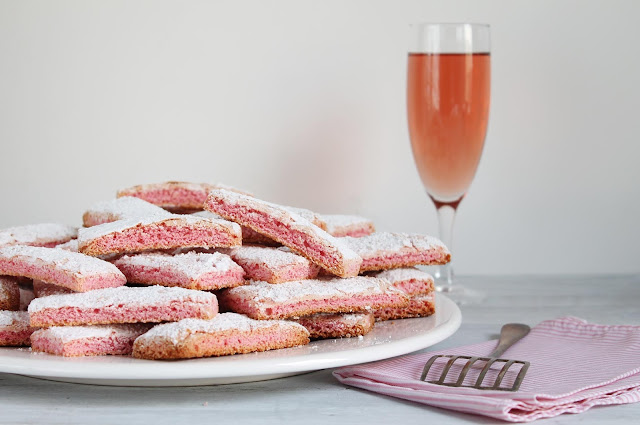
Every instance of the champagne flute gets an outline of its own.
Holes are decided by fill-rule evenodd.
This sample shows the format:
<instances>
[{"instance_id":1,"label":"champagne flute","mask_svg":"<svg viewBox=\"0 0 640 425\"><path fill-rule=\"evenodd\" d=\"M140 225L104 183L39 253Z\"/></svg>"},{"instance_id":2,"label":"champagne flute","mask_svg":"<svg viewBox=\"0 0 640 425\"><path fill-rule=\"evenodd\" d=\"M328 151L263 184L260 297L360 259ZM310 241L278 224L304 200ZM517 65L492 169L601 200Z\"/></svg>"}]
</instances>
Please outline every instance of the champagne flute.
<instances>
[{"instance_id":1,"label":"champagne flute","mask_svg":"<svg viewBox=\"0 0 640 425\"><path fill-rule=\"evenodd\" d=\"M490 30L487 24L437 24L423 23L411 25L411 45L409 50L407 95L408 123L413 156L424 187L435 205L438 215L440 237L451 251L453 226L456 211L474 177L482 152L487 128L490 98ZM479 302L483 294L455 284L451 264L440 266L435 274L438 290L450 293L451 298L460 303Z\"/></svg>"}]
</instances>

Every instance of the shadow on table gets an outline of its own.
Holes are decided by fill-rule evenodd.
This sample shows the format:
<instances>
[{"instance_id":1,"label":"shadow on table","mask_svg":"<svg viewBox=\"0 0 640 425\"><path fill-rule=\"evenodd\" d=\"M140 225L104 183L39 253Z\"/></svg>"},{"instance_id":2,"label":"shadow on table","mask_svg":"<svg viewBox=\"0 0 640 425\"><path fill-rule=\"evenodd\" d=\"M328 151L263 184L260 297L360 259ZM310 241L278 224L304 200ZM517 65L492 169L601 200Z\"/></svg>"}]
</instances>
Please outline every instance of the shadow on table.
<instances>
[{"instance_id":1,"label":"shadow on table","mask_svg":"<svg viewBox=\"0 0 640 425\"><path fill-rule=\"evenodd\" d=\"M388 413L395 407L402 406L403 415L418 417L428 412L430 417L456 418L478 424L495 423L495 420L436 408L343 385L332 376L330 369L281 379L240 384L191 387L118 387L63 383L13 375L0 375L0 399L8 401L27 416L54 411L65 413L61 420L70 420L86 414L98 414L100 410L108 415L102 419L129 414L143 416L160 413L168 417L207 417L214 413L228 413L245 422L258 412L271 415L275 414L286 418L295 411L306 411L315 414L317 419L306 423L320 423L322 417L344 416L344 397L354 401L349 406L350 414L364 418L377 412ZM38 407L38 412L34 411L33 406Z\"/></svg>"}]
</instances>

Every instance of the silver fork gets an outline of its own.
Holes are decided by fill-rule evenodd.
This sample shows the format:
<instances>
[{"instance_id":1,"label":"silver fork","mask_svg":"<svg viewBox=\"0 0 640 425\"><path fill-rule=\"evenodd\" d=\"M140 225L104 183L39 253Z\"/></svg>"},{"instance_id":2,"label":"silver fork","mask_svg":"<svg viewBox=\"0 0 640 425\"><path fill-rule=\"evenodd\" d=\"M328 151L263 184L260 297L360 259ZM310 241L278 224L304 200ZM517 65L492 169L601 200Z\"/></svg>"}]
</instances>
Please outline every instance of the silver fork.
<instances>
[{"instance_id":1,"label":"silver fork","mask_svg":"<svg viewBox=\"0 0 640 425\"><path fill-rule=\"evenodd\" d=\"M438 380L426 381L433 384L455 387L467 387L485 390L517 391L519 388L530 365L529 361L512 360L499 358L505 351L529 333L530 327L523 324L510 323L503 326L500 333L500 337L496 349L486 357L451 355L436 355L430 358L425 365L420 380L425 381L431 367L439 358L450 358L445 367ZM469 371L477 361L486 362L474 385L462 385ZM492 386L482 386L482 383L487 373L491 367L496 362L505 362ZM511 387L500 387L502 381L507 372L514 364L520 364L522 365L514 382ZM445 382L447 375L456 361L466 358L467 362L459 374L458 379L453 382Z\"/></svg>"}]
</instances>

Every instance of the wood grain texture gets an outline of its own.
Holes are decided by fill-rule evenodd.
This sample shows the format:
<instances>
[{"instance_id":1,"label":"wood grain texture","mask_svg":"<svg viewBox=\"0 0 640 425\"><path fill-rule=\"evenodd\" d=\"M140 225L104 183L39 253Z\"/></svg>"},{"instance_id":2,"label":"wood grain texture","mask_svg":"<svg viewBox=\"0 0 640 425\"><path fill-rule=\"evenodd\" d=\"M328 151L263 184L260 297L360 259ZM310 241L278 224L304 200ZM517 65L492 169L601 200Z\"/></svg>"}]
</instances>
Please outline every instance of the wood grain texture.
<instances>
[{"instance_id":1,"label":"wood grain texture","mask_svg":"<svg viewBox=\"0 0 640 425\"><path fill-rule=\"evenodd\" d=\"M226 420L241 424L257 424L298 423L313 424L346 423L389 424L391 417L408 424L430 423L435 424L505 424L498 421L424 406L343 386L332 377L330 369L288 378L252 383L220 386L173 388L134 388L95 386L60 383L0 373L0 424L111 424L115 423L142 424L219 423ZM596 323L640 325L640 275L626 276L555 276L470 277L460 278L464 284L487 292L488 297L482 305L462 307L463 325L457 333L433 348L441 349L479 342L495 337L503 323L517 321L534 325L542 320L568 315L580 317ZM544 425L557 424L632 424L640 415L640 403L620 406L595 408L578 415L565 415L544 421Z\"/></svg>"}]
</instances>

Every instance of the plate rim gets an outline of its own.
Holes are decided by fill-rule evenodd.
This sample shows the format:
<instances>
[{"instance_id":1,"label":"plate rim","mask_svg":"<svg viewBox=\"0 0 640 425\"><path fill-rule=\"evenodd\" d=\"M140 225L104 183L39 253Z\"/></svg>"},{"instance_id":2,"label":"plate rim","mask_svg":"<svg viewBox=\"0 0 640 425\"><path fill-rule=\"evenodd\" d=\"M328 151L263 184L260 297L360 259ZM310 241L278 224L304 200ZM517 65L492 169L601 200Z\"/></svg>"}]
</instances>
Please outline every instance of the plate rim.
<instances>
[{"instance_id":1,"label":"plate rim","mask_svg":"<svg viewBox=\"0 0 640 425\"><path fill-rule=\"evenodd\" d=\"M84 357L85 362L73 363L79 358L63 358L42 353L29 353L30 357L5 356L5 352L15 352L18 348L4 347L0 349L0 373L8 373L53 380L73 379L99 382L119 381L131 383L138 381L157 381L160 386L162 382L215 379L227 380L234 378L246 380L249 376L289 375L377 361L411 353L438 343L454 334L461 325L462 317L459 307L450 299L443 294L436 293L436 315L440 311L446 311L450 314L443 321L428 331L393 342L347 350L295 355L289 357L255 358L243 360L242 368L226 363L207 363L200 367L193 367L200 359L191 359L166 361L156 361L127 358L125 363L118 363L122 358L111 361L116 356ZM153 362L154 367L140 367L142 363ZM74 364L82 364L84 367L68 367ZM175 366L179 364L187 367Z\"/></svg>"}]
</instances>

